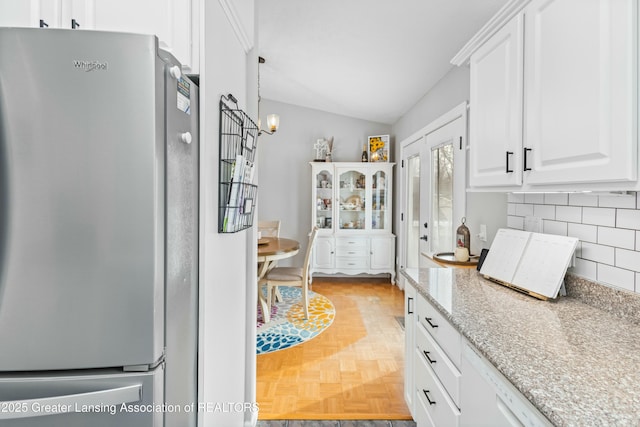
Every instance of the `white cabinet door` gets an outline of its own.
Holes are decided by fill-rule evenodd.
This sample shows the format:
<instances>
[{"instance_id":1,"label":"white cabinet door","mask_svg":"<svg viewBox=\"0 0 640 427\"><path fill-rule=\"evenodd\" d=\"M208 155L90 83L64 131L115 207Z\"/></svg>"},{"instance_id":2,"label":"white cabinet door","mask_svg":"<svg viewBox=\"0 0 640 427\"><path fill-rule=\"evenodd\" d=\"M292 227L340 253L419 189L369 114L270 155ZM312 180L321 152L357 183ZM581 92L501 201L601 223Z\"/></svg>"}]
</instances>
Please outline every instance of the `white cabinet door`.
<instances>
[{"instance_id":1,"label":"white cabinet door","mask_svg":"<svg viewBox=\"0 0 640 427\"><path fill-rule=\"evenodd\" d=\"M192 0L170 0L159 2L152 0L138 0L134 2L123 0L85 0L90 3L88 7L91 11L86 28L93 28L98 30L132 32L146 34L155 34L161 42L161 46L170 51L182 63L184 71L195 72L197 57L192 49L193 33L192 35L193 21Z\"/></svg>"},{"instance_id":2,"label":"white cabinet door","mask_svg":"<svg viewBox=\"0 0 640 427\"><path fill-rule=\"evenodd\" d=\"M525 10L525 123L524 146L527 151L525 164L531 171L525 171L525 181L529 184L629 181L637 179L637 133L635 128L637 97L637 2L632 0L533 0Z\"/></svg>"},{"instance_id":3,"label":"white cabinet door","mask_svg":"<svg viewBox=\"0 0 640 427\"><path fill-rule=\"evenodd\" d=\"M416 289L404 278L401 279L405 281L404 291L405 295L405 353L404 388L404 398L412 416L416 418L415 407L415 390L414 359L413 355L415 346L415 332L416 322L415 318L416 296Z\"/></svg>"},{"instance_id":4,"label":"white cabinet door","mask_svg":"<svg viewBox=\"0 0 640 427\"><path fill-rule=\"evenodd\" d=\"M393 254L394 252L392 246L394 242L393 238L385 237L371 237L370 246L370 266L372 270L379 269L387 270L393 268Z\"/></svg>"},{"instance_id":5,"label":"white cabinet door","mask_svg":"<svg viewBox=\"0 0 640 427\"><path fill-rule=\"evenodd\" d=\"M39 27L42 20L49 28L71 28L70 21L66 15L72 6L68 5L70 0L33 0L29 1L21 0L0 0L0 26L31 27Z\"/></svg>"},{"instance_id":6,"label":"white cabinet door","mask_svg":"<svg viewBox=\"0 0 640 427\"><path fill-rule=\"evenodd\" d=\"M522 98L523 18L520 14L515 17L470 57L470 173L469 186L506 186L520 185L522 181Z\"/></svg>"},{"instance_id":7,"label":"white cabinet door","mask_svg":"<svg viewBox=\"0 0 640 427\"><path fill-rule=\"evenodd\" d=\"M33 27L37 26L39 10L32 2L21 0L0 0L0 26Z\"/></svg>"},{"instance_id":8,"label":"white cabinet door","mask_svg":"<svg viewBox=\"0 0 640 427\"><path fill-rule=\"evenodd\" d=\"M331 237L317 237L314 248L313 255L313 270L322 269L329 269L333 268L334 262L334 239Z\"/></svg>"}]
</instances>

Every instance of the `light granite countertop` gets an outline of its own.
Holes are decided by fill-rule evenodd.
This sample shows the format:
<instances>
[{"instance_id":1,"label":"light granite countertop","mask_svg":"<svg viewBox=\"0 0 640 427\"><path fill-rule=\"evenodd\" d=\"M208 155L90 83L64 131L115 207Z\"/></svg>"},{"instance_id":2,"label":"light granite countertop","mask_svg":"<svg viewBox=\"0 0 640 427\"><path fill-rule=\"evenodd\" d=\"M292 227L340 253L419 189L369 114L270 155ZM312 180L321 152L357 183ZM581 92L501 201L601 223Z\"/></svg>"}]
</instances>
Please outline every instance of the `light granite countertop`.
<instances>
[{"instance_id":1,"label":"light granite countertop","mask_svg":"<svg viewBox=\"0 0 640 427\"><path fill-rule=\"evenodd\" d=\"M640 326L636 318L621 313L616 307L628 300L635 304L640 300L636 294L612 298L612 311L594 307L618 292L593 292L594 286L589 287L593 301L588 301L583 292L549 301L540 301L486 280L474 269L433 268L419 270L419 283L403 273L416 290L428 300L543 414L556 426L640 426Z\"/></svg>"}]
</instances>

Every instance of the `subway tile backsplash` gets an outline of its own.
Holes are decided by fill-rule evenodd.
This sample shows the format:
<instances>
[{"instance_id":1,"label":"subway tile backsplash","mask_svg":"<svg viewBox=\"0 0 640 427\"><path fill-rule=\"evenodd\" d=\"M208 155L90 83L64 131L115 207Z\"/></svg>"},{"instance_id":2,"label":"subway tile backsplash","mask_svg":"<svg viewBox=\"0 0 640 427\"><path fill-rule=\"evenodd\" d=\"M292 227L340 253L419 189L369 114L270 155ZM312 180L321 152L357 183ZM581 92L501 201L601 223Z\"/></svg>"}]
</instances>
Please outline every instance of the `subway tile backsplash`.
<instances>
[{"instance_id":1,"label":"subway tile backsplash","mask_svg":"<svg viewBox=\"0 0 640 427\"><path fill-rule=\"evenodd\" d=\"M513 193L508 195L507 218L507 227L524 230L525 216L535 216L543 219L543 233L572 236L580 240L577 248L575 266L570 268L569 272L612 287L624 289L640 293L640 199L637 193L622 195L599 195L584 193L559 193L531 194Z\"/></svg>"}]
</instances>

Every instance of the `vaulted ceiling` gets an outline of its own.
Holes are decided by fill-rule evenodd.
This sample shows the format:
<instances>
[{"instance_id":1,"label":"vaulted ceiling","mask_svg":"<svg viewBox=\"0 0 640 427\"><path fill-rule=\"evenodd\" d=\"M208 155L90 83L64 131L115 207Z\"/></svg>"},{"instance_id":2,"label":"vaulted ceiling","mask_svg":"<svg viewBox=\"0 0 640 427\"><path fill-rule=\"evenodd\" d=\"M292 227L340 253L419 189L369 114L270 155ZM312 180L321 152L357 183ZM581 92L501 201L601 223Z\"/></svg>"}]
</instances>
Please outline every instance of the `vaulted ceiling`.
<instances>
[{"instance_id":1,"label":"vaulted ceiling","mask_svg":"<svg viewBox=\"0 0 640 427\"><path fill-rule=\"evenodd\" d=\"M263 98L392 125L425 95L453 66L449 61L468 40L505 4L505 0L258 0L259 54L267 60L260 67L260 93Z\"/></svg>"}]
</instances>

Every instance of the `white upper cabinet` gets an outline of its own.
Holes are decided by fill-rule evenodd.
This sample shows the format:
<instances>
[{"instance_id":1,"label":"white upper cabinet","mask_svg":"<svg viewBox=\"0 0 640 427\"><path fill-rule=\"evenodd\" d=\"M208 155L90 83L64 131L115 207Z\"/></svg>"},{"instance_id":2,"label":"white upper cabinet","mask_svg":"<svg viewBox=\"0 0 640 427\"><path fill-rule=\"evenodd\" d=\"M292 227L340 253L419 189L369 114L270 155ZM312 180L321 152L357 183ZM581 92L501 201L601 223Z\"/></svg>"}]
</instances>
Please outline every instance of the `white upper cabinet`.
<instances>
[{"instance_id":1,"label":"white upper cabinet","mask_svg":"<svg viewBox=\"0 0 640 427\"><path fill-rule=\"evenodd\" d=\"M0 0L0 26L32 27L67 28L72 29L72 20L80 21L84 19L86 0Z\"/></svg>"},{"instance_id":2,"label":"white upper cabinet","mask_svg":"<svg viewBox=\"0 0 640 427\"><path fill-rule=\"evenodd\" d=\"M0 0L0 26L39 27L42 22L50 28L62 28L91 29L107 31L117 31L157 35L161 46L172 53L181 63L185 72L198 74L198 47L197 6L198 2L193 0L167 0L160 2L149 0L139 0L133 1L115 0Z\"/></svg>"},{"instance_id":3,"label":"white upper cabinet","mask_svg":"<svg viewBox=\"0 0 640 427\"><path fill-rule=\"evenodd\" d=\"M133 2L125 0L86 0L91 4L92 12L88 17L90 27L98 30L131 32L156 35L160 41L162 47L171 52L182 64L185 71L191 73L197 73L198 67L197 61L198 57L196 47L191 44L197 41L197 35L194 31L195 18L193 8L197 2L190 0L167 0L160 2L152 0L137 0Z\"/></svg>"},{"instance_id":4,"label":"white upper cabinet","mask_svg":"<svg viewBox=\"0 0 640 427\"><path fill-rule=\"evenodd\" d=\"M522 149L522 105L523 22L522 15L517 15L470 57L470 91L470 132L472 136L471 143L474 147L470 151L470 186L492 186L519 185L522 181L521 155Z\"/></svg>"},{"instance_id":5,"label":"white upper cabinet","mask_svg":"<svg viewBox=\"0 0 640 427\"><path fill-rule=\"evenodd\" d=\"M638 0L510 0L498 13L460 52L452 61L455 65L470 64L470 188L531 191L616 190L639 190L638 169Z\"/></svg>"},{"instance_id":6,"label":"white upper cabinet","mask_svg":"<svg viewBox=\"0 0 640 427\"><path fill-rule=\"evenodd\" d=\"M617 181L633 181L637 179L637 138L635 133L637 89L636 67L637 63L636 0L534 0L525 8L525 122L524 145L526 151L526 183L541 184Z\"/></svg>"}]
</instances>

